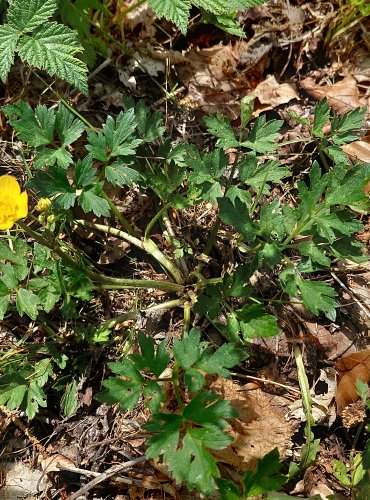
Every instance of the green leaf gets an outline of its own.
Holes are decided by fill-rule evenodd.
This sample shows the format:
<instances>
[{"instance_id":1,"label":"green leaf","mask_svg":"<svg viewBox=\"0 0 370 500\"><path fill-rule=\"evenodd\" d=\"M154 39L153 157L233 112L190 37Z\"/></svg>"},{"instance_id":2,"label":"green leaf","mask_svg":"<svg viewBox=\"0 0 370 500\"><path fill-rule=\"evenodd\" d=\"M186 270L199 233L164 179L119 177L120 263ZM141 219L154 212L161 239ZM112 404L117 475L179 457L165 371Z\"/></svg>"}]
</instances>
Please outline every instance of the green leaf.
<instances>
[{"instance_id":1,"label":"green leaf","mask_svg":"<svg viewBox=\"0 0 370 500\"><path fill-rule=\"evenodd\" d=\"M315 135L321 137L325 137L322 130L325 125L328 121L330 116L330 107L327 98L323 98L316 106L315 109L314 121L312 130Z\"/></svg>"},{"instance_id":2,"label":"green leaf","mask_svg":"<svg viewBox=\"0 0 370 500\"><path fill-rule=\"evenodd\" d=\"M199 314L208 316L211 320L215 319L218 314L220 313L221 309L219 298L218 290L216 286L207 287L207 293L200 296L194 306L194 312Z\"/></svg>"},{"instance_id":3,"label":"green leaf","mask_svg":"<svg viewBox=\"0 0 370 500\"><path fill-rule=\"evenodd\" d=\"M65 416L68 417L74 414L77 408L78 401L77 386L78 386L77 382L74 378L73 381L66 385L65 391L61 399L61 408Z\"/></svg>"},{"instance_id":4,"label":"green leaf","mask_svg":"<svg viewBox=\"0 0 370 500\"><path fill-rule=\"evenodd\" d=\"M227 423L225 419L228 418L232 418L237 416L237 411L231 406L229 401L225 400L221 400L219 396L209 391L204 391L204 392L196 394L190 402L185 408L183 412L183 417L200 425L214 425L222 429L226 427Z\"/></svg>"},{"instance_id":5,"label":"green leaf","mask_svg":"<svg viewBox=\"0 0 370 500\"><path fill-rule=\"evenodd\" d=\"M336 291L324 282L299 279L297 281L297 285L301 293L304 306L312 312L317 315L321 312L323 312L331 319L335 320L337 303L334 299L337 295Z\"/></svg>"},{"instance_id":6,"label":"green leaf","mask_svg":"<svg viewBox=\"0 0 370 500\"><path fill-rule=\"evenodd\" d=\"M217 487L218 485L218 490L220 497L221 500L240 500L241 496L238 488L233 482L226 480L222 478L217 478L216 481Z\"/></svg>"},{"instance_id":7,"label":"green leaf","mask_svg":"<svg viewBox=\"0 0 370 500\"><path fill-rule=\"evenodd\" d=\"M265 243L262 249L259 253L259 255L262 259L261 266L265 261L272 269L282 260L283 256L280 250L276 244L274 243Z\"/></svg>"},{"instance_id":8,"label":"green leaf","mask_svg":"<svg viewBox=\"0 0 370 500\"><path fill-rule=\"evenodd\" d=\"M213 116L208 116L204 118L207 128L208 132L218 138L216 145L220 148L225 150L231 148L238 147L239 143L235 136L233 129L226 117L219 112L218 112Z\"/></svg>"},{"instance_id":9,"label":"green leaf","mask_svg":"<svg viewBox=\"0 0 370 500\"><path fill-rule=\"evenodd\" d=\"M42 105L36 107L35 112L29 104L22 100L21 100L14 104L3 106L2 109L8 118L10 124L19 135L20 139L28 144L28 145L36 147L43 145L51 144L53 142L53 138L55 118L55 112Z\"/></svg>"},{"instance_id":10,"label":"green leaf","mask_svg":"<svg viewBox=\"0 0 370 500\"><path fill-rule=\"evenodd\" d=\"M255 100L254 96L245 96L241 99L240 108L241 129L245 129L248 123L251 121L253 113L254 107L254 100Z\"/></svg>"},{"instance_id":11,"label":"green leaf","mask_svg":"<svg viewBox=\"0 0 370 500\"><path fill-rule=\"evenodd\" d=\"M334 465L333 470L333 474L336 479L344 486L349 487L351 486L351 481L349 477L348 476L346 465L342 462L336 459L334 459L333 463Z\"/></svg>"},{"instance_id":12,"label":"green leaf","mask_svg":"<svg viewBox=\"0 0 370 500\"><path fill-rule=\"evenodd\" d=\"M9 380L9 376L2 377L0 380L0 405L6 405L10 410L14 410L18 409L21 405L27 391L27 387L26 380L19 374L15 372L11 372L11 380Z\"/></svg>"},{"instance_id":13,"label":"green leaf","mask_svg":"<svg viewBox=\"0 0 370 500\"><path fill-rule=\"evenodd\" d=\"M34 366L34 372L33 379L35 382L39 387L43 387L47 382L49 378L53 375L53 371L51 365L51 361L49 358L45 358L37 362Z\"/></svg>"},{"instance_id":14,"label":"green leaf","mask_svg":"<svg viewBox=\"0 0 370 500\"><path fill-rule=\"evenodd\" d=\"M139 332L138 337L141 353L140 355L134 354L130 355L130 358L134 363L138 370L150 369L148 370L158 378L167 367L170 359L170 356L165 346L165 341L160 343L155 350L155 344L153 338L145 336L142 332Z\"/></svg>"},{"instance_id":15,"label":"green leaf","mask_svg":"<svg viewBox=\"0 0 370 500\"><path fill-rule=\"evenodd\" d=\"M142 143L142 140L134 137L133 135L137 125L135 118L134 110L132 109L125 112L120 112L116 119L110 116L108 117L106 122L103 126L103 132L110 152L109 157L128 156L134 154L137 146Z\"/></svg>"},{"instance_id":16,"label":"green leaf","mask_svg":"<svg viewBox=\"0 0 370 500\"><path fill-rule=\"evenodd\" d=\"M263 238L268 239L275 241L281 241L285 235L282 212L280 206L279 200L275 200L268 204L262 204L260 210L260 228L258 232Z\"/></svg>"},{"instance_id":17,"label":"green leaf","mask_svg":"<svg viewBox=\"0 0 370 500\"><path fill-rule=\"evenodd\" d=\"M326 246L317 246L314 241L306 241L298 244L298 249L302 255L309 257L313 263L317 263L325 267L330 267L331 259L326 255L327 251Z\"/></svg>"},{"instance_id":18,"label":"green leaf","mask_svg":"<svg viewBox=\"0 0 370 500\"><path fill-rule=\"evenodd\" d=\"M363 225L356 219L352 215L349 211L342 210L330 213L326 213L320 212L314 219L318 227L319 234L326 239L329 243L333 243L340 235L345 235L349 236L356 232L361 232L363 229Z\"/></svg>"},{"instance_id":19,"label":"green leaf","mask_svg":"<svg viewBox=\"0 0 370 500\"><path fill-rule=\"evenodd\" d=\"M189 0L148 0L149 5L154 11L158 17L164 17L168 20L173 22L180 30L184 34L186 34L188 25L188 21L190 12L190 5L191 5Z\"/></svg>"},{"instance_id":20,"label":"green leaf","mask_svg":"<svg viewBox=\"0 0 370 500\"><path fill-rule=\"evenodd\" d=\"M101 402L113 405L119 402L121 410L132 409L137 403L140 397L142 388L142 382L133 380L123 380L111 377L101 382L105 390L97 394L96 399Z\"/></svg>"},{"instance_id":21,"label":"green leaf","mask_svg":"<svg viewBox=\"0 0 370 500\"><path fill-rule=\"evenodd\" d=\"M10 300L10 294L3 294L1 291L0 296L0 318L1 322L3 320L8 308ZM2 288L2 284L0 281L0 289Z\"/></svg>"},{"instance_id":22,"label":"green leaf","mask_svg":"<svg viewBox=\"0 0 370 500\"><path fill-rule=\"evenodd\" d=\"M279 329L277 323L277 318L271 315L265 313L263 306L259 304L252 305L247 305L235 312L240 322L240 327L243 335L246 340L257 337L267 337L274 336L279 334Z\"/></svg>"},{"instance_id":23,"label":"green leaf","mask_svg":"<svg viewBox=\"0 0 370 500\"><path fill-rule=\"evenodd\" d=\"M127 166L121 161L117 161L112 164L108 165L105 169L105 176L108 182L115 186L117 185L121 187L125 185L128 186L132 186L135 182L139 182L142 178L140 174L136 170L131 168Z\"/></svg>"},{"instance_id":24,"label":"green leaf","mask_svg":"<svg viewBox=\"0 0 370 500\"><path fill-rule=\"evenodd\" d=\"M165 401L165 395L162 390L161 386L155 381L151 381L147 383L143 390L143 395L146 400L145 403L152 413L156 413L159 412L161 403Z\"/></svg>"},{"instance_id":25,"label":"green leaf","mask_svg":"<svg viewBox=\"0 0 370 500\"><path fill-rule=\"evenodd\" d=\"M227 33L236 36L241 37L245 37L245 33L243 28L235 18L235 13L230 15L226 14L215 14L211 12L201 9L202 17L205 21L216 26Z\"/></svg>"},{"instance_id":26,"label":"green leaf","mask_svg":"<svg viewBox=\"0 0 370 500\"><path fill-rule=\"evenodd\" d=\"M73 113L69 111L67 107L61 103L58 110L56 114L55 128L58 134L61 143L61 147L65 147L71 144L77 140L81 136L85 129L85 125L80 119L76 118Z\"/></svg>"},{"instance_id":27,"label":"green leaf","mask_svg":"<svg viewBox=\"0 0 370 500\"><path fill-rule=\"evenodd\" d=\"M233 225L238 232L249 242L251 242L255 240L258 228L257 227L250 217L248 207L239 199L237 198L232 202L229 198L225 197L223 198L218 198L219 210L219 216L222 221L229 225Z\"/></svg>"},{"instance_id":28,"label":"green leaf","mask_svg":"<svg viewBox=\"0 0 370 500\"><path fill-rule=\"evenodd\" d=\"M89 187L84 188L78 199L79 204L85 213L92 212L99 217L101 216L108 217L110 213L110 208L108 203L105 199L101 198L100 194L103 188L103 182L101 182Z\"/></svg>"},{"instance_id":29,"label":"green leaf","mask_svg":"<svg viewBox=\"0 0 370 500\"><path fill-rule=\"evenodd\" d=\"M12 27L22 33L30 32L39 26L43 25L53 14L57 8L57 4L56 0L30 0L25 3L23 0L11 0L7 15L7 23Z\"/></svg>"},{"instance_id":30,"label":"green leaf","mask_svg":"<svg viewBox=\"0 0 370 500\"><path fill-rule=\"evenodd\" d=\"M37 172L31 180L27 183L27 187L34 189L40 197L47 198L57 197L53 203L58 207L68 209L74 205L76 197L75 189L69 184L66 171L61 168L53 168L51 175L43 172Z\"/></svg>"},{"instance_id":31,"label":"green leaf","mask_svg":"<svg viewBox=\"0 0 370 500\"><path fill-rule=\"evenodd\" d=\"M359 131L362 130L366 123L365 117L366 113L366 106L361 109L358 108L347 111L342 116L336 115L335 116L331 124L332 139L335 144L342 145L354 141L358 138L356 133L351 133L352 131L357 130Z\"/></svg>"},{"instance_id":32,"label":"green leaf","mask_svg":"<svg viewBox=\"0 0 370 500\"><path fill-rule=\"evenodd\" d=\"M205 378L198 370L194 369L188 369L185 371L184 378L184 382L187 389L190 393L193 393L201 390L204 386L206 382Z\"/></svg>"},{"instance_id":33,"label":"green leaf","mask_svg":"<svg viewBox=\"0 0 370 500\"><path fill-rule=\"evenodd\" d=\"M88 129L87 135L88 139L88 143L86 146L86 148L89 152L90 157L106 163L109 161L109 156L107 150L107 146L106 139L103 133L97 133Z\"/></svg>"},{"instance_id":34,"label":"green leaf","mask_svg":"<svg viewBox=\"0 0 370 500\"><path fill-rule=\"evenodd\" d=\"M23 314L27 314L32 320L36 320L38 313L40 302L39 298L31 291L24 288L20 288L17 292L16 301L16 306L19 314L23 317Z\"/></svg>"},{"instance_id":35,"label":"green leaf","mask_svg":"<svg viewBox=\"0 0 370 500\"><path fill-rule=\"evenodd\" d=\"M152 415L152 420L145 424L144 427L147 431L154 434L147 442L147 446L146 455L151 458L157 460L162 453L165 461L172 456L178 447L180 434L179 430L183 422L182 416L171 413L167 414L163 413L157 413Z\"/></svg>"},{"instance_id":36,"label":"green leaf","mask_svg":"<svg viewBox=\"0 0 370 500\"><path fill-rule=\"evenodd\" d=\"M18 45L19 54L22 60L35 67L45 70L51 75L63 79L80 90L87 95L88 91L87 80L87 66L74 55L82 50L74 32L65 26L51 22L37 28L31 35L33 36L25 35L20 38Z\"/></svg>"},{"instance_id":37,"label":"green leaf","mask_svg":"<svg viewBox=\"0 0 370 500\"><path fill-rule=\"evenodd\" d=\"M279 132L283 124L283 120L271 120L266 123L266 116L264 115L258 117L251 131L248 136L248 139L242 143L242 146L249 148L259 153L268 153L274 151L279 148L279 144L274 141L279 137Z\"/></svg>"},{"instance_id":38,"label":"green leaf","mask_svg":"<svg viewBox=\"0 0 370 500\"><path fill-rule=\"evenodd\" d=\"M281 166L279 161L267 161L263 163L257 164L255 153L248 153L241 161L239 164L239 171L241 180L248 186L252 187L257 194L261 191L265 195L269 194L271 187L268 183L280 184L283 178L290 175L289 169L285 166Z\"/></svg>"},{"instance_id":39,"label":"green leaf","mask_svg":"<svg viewBox=\"0 0 370 500\"><path fill-rule=\"evenodd\" d=\"M135 106L135 116L137 123L137 127L141 138L146 142L152 142L163 135L166 127L162 126L163 119L162 114L158 111L151 114L145 103L141 99Z\"/></svg>"},{"instance_id":40,"label":"green leaf","mask_svg":"<svg viewBox=\"0 0 370 500\"><path fill-rule=\"evenodd\" d=\"M244 495L249 496L255 496L274 490L278 490L286 483L287 478L279 474L281 468L281 464L279 460L279 452L277 447L270 452L266 454L263 458L258 460L256 469L254 472L247 470L244 477Z\"/></svg>"},{"instance_id":41,"label":"green leaf","mask_svg":"<svg viewBox=\"0 0 370 500\"><path fill-rule=\"evenodd\" d=\"M181 475L186 481L187 487L190 492L194 488L206 495L211 495L215 490L215 485L214 478L220 475L218 469L216 460L205 448L202 434L204 433L204 429L191 429L186 432L183 441L183 446L181 452L176 455L173 460L168 462L168 466L173 472L175 479L180 479ZM182 460L177 460L180 454ZM180 474L180 467L182 471Z\"/></svg>"},{"instance_id":42,"label":"green leaf","mask_svg":"<svg viewBox=\"0 0 370 500\"><path fill-rule=\"evenodd\" d=\"M19 38L19 32L14 28L8 25L0 26L0 52L2 56L0 62L0 79L5 83L7 79L10 68L14 64L16 46Z\"/></svg>"},{"instance_id":43,"label":"green leaf","mask_svg":"<svg viewBox=\"0 0 370 500\"><path fill-rule=\"evenodd\" d=\"M209 374L217 374L222 377L227 378L231 376L228 368L232 368L248 357L246 350L232 343L224 343L221 347L211 354L207 351L204 352L199 360L196 364L196 367L204 371Z\"/></svg>"},{"instance_id":44,"label":"green leaf","mask_svg":"<svg viewBox=\"0 0 370 500\"><path fill-rule=\"evenodd\" d=\"M40 406L46 408L47 406L46 395L43 390L39 387L35 381L32 381L30 384L26 394L26 402L21 406L25 406L26 415L29 419L33 419L36 415Z\"/></svg>"},{"instance_id":45,"label":"green leaf","mask_svg":"<svg viewBox=\"0 0 370 500\"><path fill-rule=\"evenodd\" d=\"M91 157L87 156L82 160L77 160L75 167L75 178L76 184L78 188L89 186L93 184L97 177L96 168L92 164Z\"/></svg>"},{"instance_id":46,"label":"green leaf","mask_svg":"<svg viewBox=\"0 0 370 500\"><path fill-rule=\"evenodd\" d=\"M173 344L173 352L176 360L179 365L185 370L186 370L193 366L198 360L201 354L200 336L200 332L193 328L189 333L185 332L182 339L174 339Z\"/></svg>"}]
</instances>

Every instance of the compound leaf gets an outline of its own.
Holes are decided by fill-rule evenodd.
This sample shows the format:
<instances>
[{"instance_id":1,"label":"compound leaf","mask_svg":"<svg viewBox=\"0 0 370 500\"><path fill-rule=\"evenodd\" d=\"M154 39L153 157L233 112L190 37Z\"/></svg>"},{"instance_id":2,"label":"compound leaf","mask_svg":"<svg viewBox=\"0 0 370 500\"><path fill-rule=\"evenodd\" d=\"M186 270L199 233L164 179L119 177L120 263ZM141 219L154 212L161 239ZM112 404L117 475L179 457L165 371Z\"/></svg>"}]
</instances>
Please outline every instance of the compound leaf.
<instances>
[{"instance_id":1,"label":"compound leaf","mask_svg":"<svg viewBox=\"0 0 370 500\"><path fill-rule=\"evenodd\" d=\"M88 94L87 79L87 67L82 61L75 57L75 54L82 51L82 47L78 43L75 33L67 27L57 23L53 22L37 28L31 35L25 35L20 38L18 45L19 54L22 60L27 62L33 66L47 71L50 75L54 75L66 81L80 90L85 94Z\"/></svg>"},{"instance_id":2,"label":"compound leaf","mask_svg":"<svg viewBox=\"0 0 370 500\"><path fill-rule=\"evenodd\" d=\"M30 105L21 99L16 104L6 105L2 109L8 118L10 124L19 135L20 139L25 142L30 146L36 147L49 144L53 142L53 137L55 117L55 112L42 105L37 107L34 111Z\"/></svg>"},{"instance_id":3,"label":"compound leaf","mask_svg":"<svg viewBox=\"0 0 370 500\"><path fill-rule=\"evenodd\" d=\"M186 34L191 5L189 0L148 0L149 5L154 11L158 17L164 17L168 20L173 22L180 29L183 34Z\"/></svg>"},{"instance_id":4,"label":"compound leaf","mask_svg":"<svg viewBox=\"0 0 370 500\"><path fill-rule=\"evenodd\" d=\"M19 33L16 29L8 25L0 26L0 51L1 55L0 66L0 79L4 82L6 82L10 68L14 62L16 48L19 37Z\"/></svg>"},{"instance_id":5,"label":"compound leaf","mask_svg":"<svg viewBox=\"0 0 370 500\"><path fill-rule=\"evenodd\" d=\"M130 355L131 360L133 361L137 369L141 370L148 369L158 378L167 367L170 359L170 356L165 346L165 341L160 343L155 351L155 344L153 338L145 336L142 332L139 332L138 339L141 351L141 355L134 354Z\"/></svg>"},{"instance_id":6,"label":"compound leaf","mask_svg":"<svg viewBox=\"0 0 370 500\"><path fill-rule=\"evenodd\" d=\"M36 320L38 313L38 307L40 304L40 299L31 291L24 288L20 288L17 292L16 301L16 306L19 313L22 317L24 313L28 315L32 320Z\"/></svg>"},{"instance_id":7,"label":"compound leaf","mask_svg":"<svg viewBox=\"0 0 370 500\"><path fill-rule=\"evenodd\" d=\"M219 112L218 112L213 116L208 116L204 118L207 128L208 132L218 138L216 145L220 148L225 150L231 147L238 147L239 143L235 136L233 129L226 117Z\"/></svg>"},{"instance_id":8,"label":"compound leaf","mask_svg":"<svg viewBox=\"0 0 370 500\"><path fill-rule=\"evenodd\" d=\"M232 368L248 357L248 355L245 350L233 343L225 343L211 355L207 350L203 353L199 361L197 362L196 367L204 371L209 374L217 374L222 377L226 378L231 377L228 368Z\"/></svg>"},{"instance_id":9,"label":"compound leaf","mask_svg":"<svg viewBox=\"0 0 370 500\"><path fill-rule=\"evenodd\" d=\"M261 153L268 153L276 150L280 146L275 141L279 136L279 131L283 124L283 120L271 120L267 122L265 114L259 117L258 117L251 131L248 136L248 139L242 143L242 146L252 149L254 151Z\"/></svg>"},{"instance_id":10,"label":"compound leaf","mask_svg":"<svg viewBox=\"0 0 370 500\"><path fill-rule=\"evenodd\" d=\"M193 366L199 358L201 353L200 336L200 332L194 328L188 333L184 333L182 340L174 339L173 344L173 352L176 360L183 369L186 370Z\"/></svg>"},{"instance_id":11,"label":"compound leaf","mask_svg":"<svg viewBox=\"0 0 370 500\"><path fill-rule=\"evenodd\" d=\"M7 15L7 21L8 25L17 30L24 33L30 32L47 21L53 14L57 8L57 4L56 0L29 0L25 3L24 0L14 0L10 3Z\"/></svg>"},{"instance_id":12,"label":"compound leaf","mask_svg":"<svg viewBox=\"0 0 370 500\"><path fill-rule=\"evenodd\" d=\"M86 187L82 192L78 198L78 202L80 206L81 206L85 213L92 212L99 217L102 216L107 217L110 213L110 208L108 202L100 196L100 194L103 188L103 183L101 182L94 185Z\"/></svg>"},{"instance_id":13,"label":"compound leaf","mask_svg":"<svg viewBox=\"0 0 370 500\"><path fill-rule=\"evenodd\" d=\"M61 104L60 105L56 115L55 127L59 137L61 143L61 147L65 147L71 144L79 138L82 134L85 128L84 124L81 120L77 118L69 111L65 105Z\"/></svg>"}]
</instances>

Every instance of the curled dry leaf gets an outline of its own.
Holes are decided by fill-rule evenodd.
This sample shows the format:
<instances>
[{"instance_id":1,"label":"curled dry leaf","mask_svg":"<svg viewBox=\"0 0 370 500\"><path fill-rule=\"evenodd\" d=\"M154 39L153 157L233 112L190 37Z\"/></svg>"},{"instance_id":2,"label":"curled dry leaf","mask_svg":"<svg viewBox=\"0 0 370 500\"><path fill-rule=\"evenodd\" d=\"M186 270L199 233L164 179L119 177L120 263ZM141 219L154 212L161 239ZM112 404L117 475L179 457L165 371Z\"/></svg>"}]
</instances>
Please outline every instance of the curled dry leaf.
<instances>
[{"instance_id":1,"label":"curled dry leaf","mask_svg":"<svg viewBox=\"0 0 370 500\"><path fill-rule=\"evenodd\" d=\"M293 85L286 83L280 84L273 75L269 75L265 80L258 84L252 94L256 96L261 104L263 105L259 112L274 108L279 105L287 103L294 99L299 100L299 97Z\"/></svg>"},{"instance_id":2,"label":"curled dry leaf","mask_svg":"<svg viewBox=\"0 0 370 500\"><path fill-rule=\"evenodd\" d=\"M370 348L368 348L341 358L336 362L336 367L338 374L338 381L336 399L338 413L340 414L346 406L357 401L359 397L356 391L356 380L358 379L365 383L370 383Z\"/></svg>"},{"instance_id":3,"label":"curled dry leaf","mask_svg":"<svg viewBox=\"0 0 370 500\"><path fill-rule=\"evenodd\" d=\"M301 87L310 95L316 99L320 100L327 96L330 105L338 114L342 114L349 110L366 105L370 111L370 103L368 99L360 97L357 81L352 76L347 76L340 81L332 85L317 85L312 77L308 77L301 81Z\"/></svg>"}]
</instances>

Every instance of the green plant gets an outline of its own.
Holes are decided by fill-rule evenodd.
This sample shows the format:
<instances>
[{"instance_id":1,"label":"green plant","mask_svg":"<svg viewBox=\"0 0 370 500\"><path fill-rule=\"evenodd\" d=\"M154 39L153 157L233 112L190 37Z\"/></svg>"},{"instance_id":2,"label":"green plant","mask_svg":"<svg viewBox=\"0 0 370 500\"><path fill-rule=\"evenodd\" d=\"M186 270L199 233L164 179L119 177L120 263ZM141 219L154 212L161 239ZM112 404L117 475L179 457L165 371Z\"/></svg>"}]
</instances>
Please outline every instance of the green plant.
<instances>
[{"instance_id":1,"label":"green plant","mask_svg":"<svg viewBox=\"0 0 370 500\"><path fill-rule=\"evenodd\" d=\"M150 113L143 102L125 101L125 110L115 117L108 117L101 129L96 129L63 102L54 110L41 105L34 109L24 101L4 106L3 110L25 148L24 152L29 179L26 187L50 202L41 202L35 230L24 222L17 222L21 232L2 241L0 271L1 317L13 310L47 326L49 314L60 312L78 333L78 341L90 344L112 342L112 331L117 324L136 317L138 310L133 310L94 325L79 324L78 309L98 291L126 288L158 289L177 296L151 307L157 310L183 308L185 337L174 342L173 359L163 343L156 347L152 339L139 334L140 353L108 366L117 376L106 379L98 399L110 403L119 402L122 408L132 408L142 396L153 414L147 429L153 436L149 442L148 455L155 458L161 457L177 480L208 494L213 492L219 472L211 450L226 447L231 440L224 430L227 419L236 415L232 407L205 388L204 373L228 376L228 369L245 357L244 349L252 337L278 335L277 318L269 310L270 305L290 303L290 297L300 300L314 315L323 314L334 320L336 313L336 291L324 280L338 259L367 260L363 247L353 236L363 228L355 214L368 210L369 200L364 190L370 176L370 164L353 164L341 150L342 145L352 141L364 123L364 110L354 110L339 116L331 113L326 99L317 104L313 122L299 119L310 132L305 140L315 147L316 158L307 167L308 173L295 173L300 179L290 187L294 204L285 196L287 181L293 174L293 167L282 166L276 158L281 120L266 121L264 115L252 121L253 99L243 98L241 105L241 124L237 134L226 118L219 114L205 119L207 130L215 140L215 147L201 152L192 144L171 145L159 113ZM169 278L160 280L109 276L100 271L72 238L75 227L88 228L99 237L111 234L130 243L159 264ZM140 230L120 212L106 192L131 186L150 195L158 208L152 218L142 218ZM208 231L198 226L196 241L174 226L170 214L201 206L205 201L217 208L218 214ZM198 332L191 329L192 314L205 315L229 342L213 354ZM292 473L300 471L314 461L317 443L313 436L307 380L301 370L300 379L307 418L306 443L299 466ZM207 258L218 253L217 244L223 231L227 236L227 253L234 265L226 271L206 269ZM77 380L69 378L59 389L66 389L65 412L73 411ZM154 230L163 220L166 224L167 245L163 246L151 236ZM12 408L24 407L30 385L24 384L23 398L2 400ZM255 276L269 274L273 291L261 292ZM98 223L73 214L77 204L85 214L92 213L103 219ZM169 383L175 398L173 407L165 403L165 389L162 383ZM17 365L11 364L3 384L5 394L8 381ZM205 478L201 483L194 471L202 469ZM331 133L325 136L323 129L330 120ZM233 162L225 151L230 148L236 153ZM171 376L160 377L166 368L171 368ZM272 188L281 190L281 197L273 196ZM30 241L26 243L21 237L22 231ZM32 417L38 409L29 408Z\"/></svg>"},{"instance_id":2,"label":"green plant","mask_svg":"<svg viewBox=\"0 0 370 500\"><path fill-rule=\"evenodd\" d=\"M113 16L106 5L107 2L101 2L97 0L78 0L74 1L68 0L58 0L58 13L63 23L68 25L77 32L83 51L81 58L91 67L95 64L97 54L107 55L107 45L104 40L104 36L97 36L92 29L99 27L104 35L105 31L105 23L100 20L101 16L104 20L109 19Z\"/></svg>"},{"instance_id":3,"label":"green plant","mask_svg":"<svg viewBox=\"0 0 370 500\"><path fill-rule=\"evenodd\" d=\"M363 421L358 428L352 445L352 449L349 456L348 463L338 460L334 460L333 467L333 474L338 481L349 490L353 498L360 500L364 500L368 499L368 494L370 490L370 477L368 472L370 469L370 440L367 441L363 452L356 451L356 449L359 437L364 427ZM356 380L356 390L361 400L365 403L368 410L370 410L369 386L360 380Z\"/></svg>"},{"instance_id":4,"label":"green plant","mask_svg":"<svg viewBox=\"0 0 370 500\"><path fill-rule=\"evenodd\" d=\"M225 31L235 35L244 36L244 33L240 26L235 19L236 14L238 10L248 9L265 2L267 0L232 0L231 2L226 0L219 0L215 2L208 0L148 0L148 2L158 17L164 17L172 22L185 34L188 28L191 7L194 6L200 9L204 19L218 26Z\"/></svg>"},{"instance_id":5,"label":"green plant","mask_svg":"<svg viewBox=\"0 0 370 500\"><path fill-rule=\"evenodd\" d=\"M334 21L329 28L325 37L325 44L329 44L337 37L353 26L364 20L364 18L370 15L370 5L367 0L340 0L337 14L334 19Z\"/></svg>"},{"instance_id":6,"label":"green plant","mask_svg":"<svg viewBox=\"0 0 370 500\"><path fill-rule=\"evenodd\" d=\"M36 68L39 68L66 81L87 95L87 66L75 56L83 50L74 31L49 19L57 9L57 0L31 0L26 3L21 0L11 0L7 12L6 23L0 26L0 48L2 55L0 66L0 78L4 83L7 79L9 71L14 61L16 52L20 56L21 60Z\"/></svg>"},{"instance_id":7,"label":"green plant","mask_svg":"<svg viewBox=\"0 0 370 500\"><path fill-rule=\"evenodd\" d=\"M190 492L194 487L207 496L215 492L215 479L220 476L216 460L209 450L220 450L231 444L232 440L225 431L227 420L234 417L238 414L228 401L220 399L219 395L205 389L206 381L205 374L231 377L228 370L246 358L245 350L231 343L225 344L213 353L206 342L201 342L200 331L194 329L185 334L181 340L174 340L172 349L173 361L170 374L166 373L170 360L170 353L163 340L156 348L153 339L139 332L138 340L140 347L140 354L131 354L124 360L107 364L111 371L117 375L104 380L103 385L106 389L96 397L99 401L111 404L119 403L121 409L132 409L142 395L152 414L145 427L152 435L147 444L147 456L156 460L160 457L178 483L185 482ZM172 394L176 397L176 412L161 409L162 402L168 408L173 405Z\"/></svg>"}]
</instances>

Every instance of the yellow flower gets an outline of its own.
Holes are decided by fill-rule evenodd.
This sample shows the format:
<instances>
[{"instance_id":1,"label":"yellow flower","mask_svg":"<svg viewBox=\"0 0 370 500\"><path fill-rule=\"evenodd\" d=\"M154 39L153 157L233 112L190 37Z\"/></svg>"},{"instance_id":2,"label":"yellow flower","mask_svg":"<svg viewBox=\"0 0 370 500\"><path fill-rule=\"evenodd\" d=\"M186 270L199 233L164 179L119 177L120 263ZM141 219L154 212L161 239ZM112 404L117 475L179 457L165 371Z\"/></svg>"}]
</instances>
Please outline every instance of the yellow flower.
<instances>
[{"instance_id":1,"label":"yellow flower","mask_svg":"<svg viewBox=\"0 0 370 500\"><path fill-rule=\"evenodd\" d=\"M50 208L52 203L50 199L46 198L40 198L35 208L37 211L41 212L45 212L49 211Z\"/></svg>"},{"instance_id":2,"label":"yellow flower","mask_svg":"<svg viewBox=\"0 0 370 500\"><path fill-rule=\"evenodd\" d=\"M28 212L28 195L26 191L22 193L18 182L12 175L2 175L0 178L0 230L11 229L16 221L27 216Z\"/></svg>"}]
</instances>

